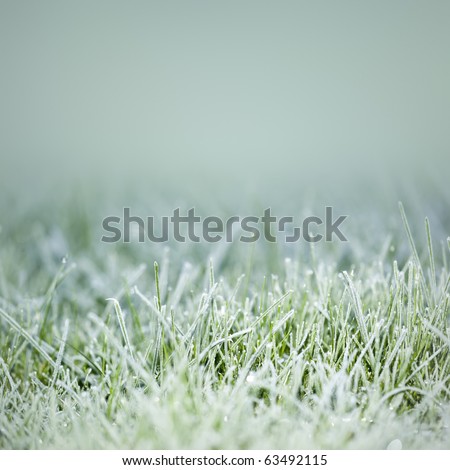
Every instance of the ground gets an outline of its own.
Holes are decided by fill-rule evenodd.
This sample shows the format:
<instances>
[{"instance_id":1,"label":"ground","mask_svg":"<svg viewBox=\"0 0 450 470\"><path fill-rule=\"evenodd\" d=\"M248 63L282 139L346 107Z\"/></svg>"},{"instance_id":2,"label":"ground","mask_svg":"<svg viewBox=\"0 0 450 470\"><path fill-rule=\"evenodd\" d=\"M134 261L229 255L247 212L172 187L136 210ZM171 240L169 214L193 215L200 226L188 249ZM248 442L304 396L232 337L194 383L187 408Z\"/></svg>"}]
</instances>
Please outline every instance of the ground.
<instances>
[{"instance_id":1,"label":"ground","mask_svg":"<svg viewBox=\"0 0 450 470\"><path fill-rule=\"evenodd\" d=\"M385 243L372 242L363 229L344 249L308 244L287 254L280 246L264 242L243 247L238 244L144 246L100 243L98 238L99 212L89 216L89 207L64 202L47 213L33 205L10 216L0 234L0 448L139 448L143 449L308 448L450 448L450 422L449 245L440 232L436 237L428 223L412 230L402 209L382 229Z\"/></svg>"}]
</instances>

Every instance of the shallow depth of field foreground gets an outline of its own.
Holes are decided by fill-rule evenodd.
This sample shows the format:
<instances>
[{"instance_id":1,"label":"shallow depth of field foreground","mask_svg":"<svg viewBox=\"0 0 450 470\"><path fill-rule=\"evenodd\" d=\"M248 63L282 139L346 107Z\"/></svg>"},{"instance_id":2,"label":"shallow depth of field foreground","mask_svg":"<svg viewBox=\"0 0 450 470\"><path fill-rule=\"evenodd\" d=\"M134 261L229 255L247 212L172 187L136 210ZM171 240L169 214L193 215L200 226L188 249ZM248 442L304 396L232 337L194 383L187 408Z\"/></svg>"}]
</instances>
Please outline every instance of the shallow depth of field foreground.
<instances>
[{"instance_id":1,"label":"shallow depth of field foreground","mask_svg":"<svg viewBox=\"0 0 450 470\"><path fill-rule=\"evenodd\" d=\"M12 448L449 448L450 422L449 246L446 238L435 237L428 223L413 231L399 210L394 232L381 225L384 242L377 245L368 233L352 239L347 250L310 245L286 258L280 247L265 243L248 248L231 244L207 245L154 246L146 253L135 245L100 245L92 220L68 203L59 212L32 224L25 214L3 227L0 250L0 448ZM51 220L65 220L59 227Z\"/></svg>"}]
</instances>

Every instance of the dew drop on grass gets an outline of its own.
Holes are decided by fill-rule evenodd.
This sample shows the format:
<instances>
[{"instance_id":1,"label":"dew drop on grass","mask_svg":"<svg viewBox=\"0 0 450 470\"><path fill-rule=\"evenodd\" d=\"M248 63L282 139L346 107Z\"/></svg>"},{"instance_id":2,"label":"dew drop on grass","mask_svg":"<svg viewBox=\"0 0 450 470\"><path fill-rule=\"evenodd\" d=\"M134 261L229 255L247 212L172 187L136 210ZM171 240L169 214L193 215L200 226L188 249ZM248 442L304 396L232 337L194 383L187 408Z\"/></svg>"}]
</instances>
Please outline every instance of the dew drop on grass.
<instances>
[{"instance_id":1,"label":"dew drop on grass","mask_svg":"<svg viewBox=\"0 0 450 470\"><path fill-rule=\"evenodd\" d=\"M387 450L402 450L402 444L401 440L397 439L395 439L389 443L387 447Z\"/></svg>"},{"instance_id":2,"label":"dew drop on grass","mask_svg":"<svg viewBox=\"0 0 450 470\"><path fill-rule=\"evenodd\" d=\"M250 383L254 383L256 378L255 375L256 374L251 373L247 376L246 381L246 382L252 384Z\"/></svg>"}]
</instances>

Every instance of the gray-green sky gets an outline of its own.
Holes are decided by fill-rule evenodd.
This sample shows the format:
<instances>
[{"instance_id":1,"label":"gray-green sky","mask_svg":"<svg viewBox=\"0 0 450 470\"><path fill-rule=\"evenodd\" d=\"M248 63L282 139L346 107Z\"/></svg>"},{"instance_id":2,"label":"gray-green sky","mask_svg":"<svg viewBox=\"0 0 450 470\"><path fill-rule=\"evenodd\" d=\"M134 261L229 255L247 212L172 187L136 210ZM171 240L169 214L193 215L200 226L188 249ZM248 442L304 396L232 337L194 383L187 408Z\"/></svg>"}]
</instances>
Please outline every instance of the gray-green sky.
<instances>
[{"instance_id":1,"label":"gray-green sky","mask_svg":"<svg viewBox=\"0 0 450 470\"><path fill-rule=\"evenodd\" d=\"M10 181L56 178L66 175L120 175L129 180L137 174L155 178L196 178L200 172L230 183L233 175L244 175L248 183L302 174L318 180L322 172L355 174L405 166L409 161L419 168L426 165L448 169L450 146L450 1L291 1L210 1L94 1L0 0L0 157L2 178Z\"/></svg>"}]
</instances>

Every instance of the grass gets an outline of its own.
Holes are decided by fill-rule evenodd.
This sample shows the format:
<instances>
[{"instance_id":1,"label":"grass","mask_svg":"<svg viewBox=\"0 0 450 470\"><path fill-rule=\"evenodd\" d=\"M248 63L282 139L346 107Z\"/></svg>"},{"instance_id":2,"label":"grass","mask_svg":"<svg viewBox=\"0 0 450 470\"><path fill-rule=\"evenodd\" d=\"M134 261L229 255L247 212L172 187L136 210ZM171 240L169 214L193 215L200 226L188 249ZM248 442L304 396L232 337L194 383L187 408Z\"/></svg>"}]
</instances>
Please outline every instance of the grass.
<instances>
[{"instance_id":1,"label":"grass","mask_svg":"<svg viewBox=\"0 0 450 470\"><path fill-rule=\"evenodd\" d=\"M450 448L450 409L449 246L434 239L427 219L424 231L426 243L415 245L420 236L410 228L402 206L397 221L402 232L392 233L388 244L376 251L360 236L359 242L366 249L350 251L344 258L332 247L321 253L313 246L288 258L266 245L246 247L245 256L233 246L220 246L211 255L210 246L200 244L194 257L192 246L138 249L132 245L100 246L91 223L72 207L64 206L62 228L47 219L32 225L23 213L3 228L0 255L0 448L208 448Z\"/></svg>"}]
</instances>

